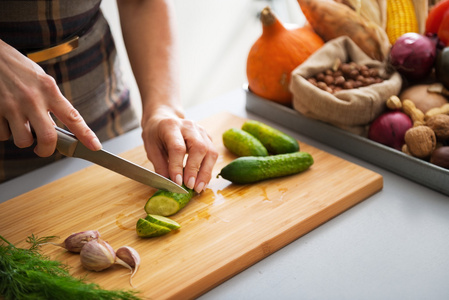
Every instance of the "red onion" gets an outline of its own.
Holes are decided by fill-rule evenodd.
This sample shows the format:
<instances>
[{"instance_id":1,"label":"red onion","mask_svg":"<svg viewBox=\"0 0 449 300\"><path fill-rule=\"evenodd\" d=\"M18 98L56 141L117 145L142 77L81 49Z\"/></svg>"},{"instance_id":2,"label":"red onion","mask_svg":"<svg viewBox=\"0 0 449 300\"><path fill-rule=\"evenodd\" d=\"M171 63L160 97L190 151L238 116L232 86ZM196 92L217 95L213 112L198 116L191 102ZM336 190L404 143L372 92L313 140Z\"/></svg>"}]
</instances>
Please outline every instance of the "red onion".
<instances>
[{"instance_id":1,"label":"red onion","mask_svg":"<svg viewBox=\"0 0 449 300\"><path fill-rule=\"evenodd\" d=\"M432 70L436 56L436 45L435 41L426 36L416 33L411 32L404 34L398 38L391 48L389 56L389 63L401 74L407 79L412 80L417 80L424 79L429 75Z\"/></svg>"},{"instance_id":2,"label":"red onion","mask_svg":"<svg viewBox=\"0 0 449 300\"><path fill-rule=\"evenodd\" d=\"M401 150L402 146L405 142L404 141L404 137L407 130L412 127L412 122L409 116L402 112L398 111L390 111L381 115L373 121L369 129L368 138L372 140L385 145L396 149Z\"/></svg>"}]
</instances>

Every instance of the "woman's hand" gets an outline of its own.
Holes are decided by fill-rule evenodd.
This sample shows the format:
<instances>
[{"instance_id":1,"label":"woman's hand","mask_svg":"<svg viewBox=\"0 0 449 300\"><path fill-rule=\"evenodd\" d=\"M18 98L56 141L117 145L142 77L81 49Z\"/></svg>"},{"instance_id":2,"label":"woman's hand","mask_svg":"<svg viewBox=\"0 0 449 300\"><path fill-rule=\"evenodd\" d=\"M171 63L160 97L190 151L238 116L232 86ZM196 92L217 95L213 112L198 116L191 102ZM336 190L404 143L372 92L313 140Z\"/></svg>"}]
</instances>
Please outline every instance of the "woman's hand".
<instances>
[{"instance_id":1,"label":"woman's hand","mask_svg":"<svg viewBox=\"0 0 449 300\"><path fill-rule=\"evenodd\" d=\"M50 111L85 145L92 150L101 150L101 145L97 137L89 128L79 113L61 93L54 79L45 73L41 67L4 42L0 40L0 141L6 141L12 136L17 147L24 148L31 146L34 141L32 130L35 134L37 139L37 145L34 150L38 156L45 157L52 155L55 149L57 140L57 134L54 128L55 124L50 116Z\"/></svg>"},{"instance_id":2,"label":"woman's hand","mask_svg":"<svg viewBox=\"0 0 449 300\"><path fill-rule=\"evenodd\" d=\"M188 188L194 189L198 193L204 190L211 179L213 167L216 162L218 155L210 137L203 128L194 122L180 117L176 114L170 113L169 109L161 109L151 117L142 121L142 136L148 157L153 164L156 172L162 175L170 178L178 184L184 183ZM187 158L184 165L184 160L187 155Z\"/></svg>"}]
</instances>

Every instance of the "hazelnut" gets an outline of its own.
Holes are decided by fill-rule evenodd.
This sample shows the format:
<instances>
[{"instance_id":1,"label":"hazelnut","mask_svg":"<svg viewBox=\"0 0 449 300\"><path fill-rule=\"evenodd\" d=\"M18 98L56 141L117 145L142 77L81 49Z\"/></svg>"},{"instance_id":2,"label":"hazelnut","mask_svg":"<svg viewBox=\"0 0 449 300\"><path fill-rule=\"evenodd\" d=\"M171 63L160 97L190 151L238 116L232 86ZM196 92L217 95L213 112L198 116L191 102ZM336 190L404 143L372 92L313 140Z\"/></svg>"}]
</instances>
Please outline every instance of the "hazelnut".
<instances>
[{"instance_id":1,"label":"hazelnut","mask_svg":"<svg viewBox=\"0 0 449 300\"><path fill-rule=\"evenodd\" d=\"M355 80L359 75L360 74L358 70L354 69L353 70L352 69L348 75L348 77Z\"/></svg>"},{"instance_id":2,"label":"hazelnut","mask_svg":"<svg viewBox=\"0 0 449 300\"><path fill-rule=\"evenodd\" d=\"M430 159L430 163L437 165L444 168L449 169L449 146L444 146L437 148L432 154Z\"/></svg>"},{"instance_id":3,"label":"hazelnut","mask_svg":"<svg viewBox=\"0 0 449 300\"><path fill-rule=\"evenodd\" d=\"M314 78L308 78L307 80L312 84L316 86L317 84L317 80Z\"/></svg>"},{"instance_id":4,"label":"hazelnut","mask_svg":"<svg viewBox=\"0 0 449 300\"><path fill-rule=\"evenodd\" d=\"M324 82L328 85L330 85L334 83L334 77L330 75L326 75L324 78Z\"/></svg>"},{"instance_id":5,"label":"hazelnut","mask_svg":"<svg viewBox=\"0 0 449 300\"><path fill-rule=\"evenodd\" d=\"M436 137L440 140L444 140L449 139L449 115L441 114L430 117L426 122L426 125L432 129L435 133Z\"/></svg>"},{"instance_id":6,"label":"hazelnut","mask_svg":"<svg viewBox=\"0 0 449 300\"><path fill-rule=\"evenodd\" d=\"M369 75L372 77L378 77L379 75L379 70L377 69L371 68L373 69L369 69Z\"/></svg>"},{"instance_id":7,"label":"hazelnut","mask_svg":"<svg viewBox=\"0 0 449 300\"><path fill-rule=\"evenodd\" d=\"M436 147L436 137L434 131L430 128L426 126L416 126L418 127L413 127L408 130L405 134L405 142L410 153L414 156L420 158L425 158L429 156Z\"/></svg>"},{"instance_id":8,"label":"hazelnut","mask_svg":"<svg viewBox=\"0 0 449 300\"><path fill-rule=\"evenodd\" d=\"M335 84L340 86L344 84L345 80L346 79L342 76L337 76L335 79Z\"/></svg>"}]
</instances>

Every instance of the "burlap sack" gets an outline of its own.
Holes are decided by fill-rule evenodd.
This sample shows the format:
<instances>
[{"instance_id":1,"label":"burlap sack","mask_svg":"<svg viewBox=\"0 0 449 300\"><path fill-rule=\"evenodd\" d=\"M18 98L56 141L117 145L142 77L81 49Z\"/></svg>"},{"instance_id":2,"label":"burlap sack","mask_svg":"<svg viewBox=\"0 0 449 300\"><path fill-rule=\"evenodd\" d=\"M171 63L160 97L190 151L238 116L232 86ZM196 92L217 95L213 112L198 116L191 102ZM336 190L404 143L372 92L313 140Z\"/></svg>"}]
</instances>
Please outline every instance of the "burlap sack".
<instances>
[{"instance_id":1,"label":"burlap sack","mask_svg":"<svg viewBox=\"0 0 449 300\"><path fill-rule=\"evenodd\" d=\"M384 64L370 58L348 37L344 36L327 42L324 46L311 55L308 59L293 71L290 83L290 90L293 95L293 108L305 116L326 122L359 135L366 135L369 124L386 109L385 101L392 95L397 95L400 91L402 83L401 76L396 72L391 75L387 75L384 69ZM385 77L383 82L355 89L342 90L332 94L322 90L308 82L307 79L323 71L332 68L337 59L343 62L353 61L361 65L378 68L380 73Z\"/></svg>"}]
</instances>

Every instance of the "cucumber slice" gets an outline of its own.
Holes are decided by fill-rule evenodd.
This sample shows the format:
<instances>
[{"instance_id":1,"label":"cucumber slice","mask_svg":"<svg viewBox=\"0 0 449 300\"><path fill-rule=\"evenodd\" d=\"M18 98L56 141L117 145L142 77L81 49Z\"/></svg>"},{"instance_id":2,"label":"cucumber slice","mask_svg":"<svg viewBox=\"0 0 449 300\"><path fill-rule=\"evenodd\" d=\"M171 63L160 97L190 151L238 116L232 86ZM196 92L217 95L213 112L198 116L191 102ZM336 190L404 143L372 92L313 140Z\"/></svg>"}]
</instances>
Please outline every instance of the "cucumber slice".
<instances>
[{"instance_id":1,"label":"cucumber slice","mask_svg":"<svg viewBox=\"0 0 449 300\"><path fill-rule=\"evenodd\" d=\"M159 190L152 195L146 203L144 208L147 214L150 214L162 216L168 216L172 215L176 213L186 206L189 201L191 200L195 193L194 190L190 189L183 185L183 187L189 192L186 194L176 193L160 190Z\"/></svg>"},{"instance_id":2,"label":"cucumber slice","mask_svg":"<svg viewBox=\"0 0 449 300\"><path fill-rule=\"evenodd\" d=\"M144 219L152 223L166 227L172 230L175 230L180 228L181 227L180 224L173 220L163 216L150 214Z\"/></svg>"},{"instance_id":3,"label":"cucumber slice","mask_svg":"<svg viewBox=\"0 0 449 300\"><path fill-rule=\"evenodd\" d=\"M143 237L158 237L169 233L171 230L170 228L153 223L141 218L138 219L136 226L136 231L138 236Z\"/></svg>"}]
</instances>

